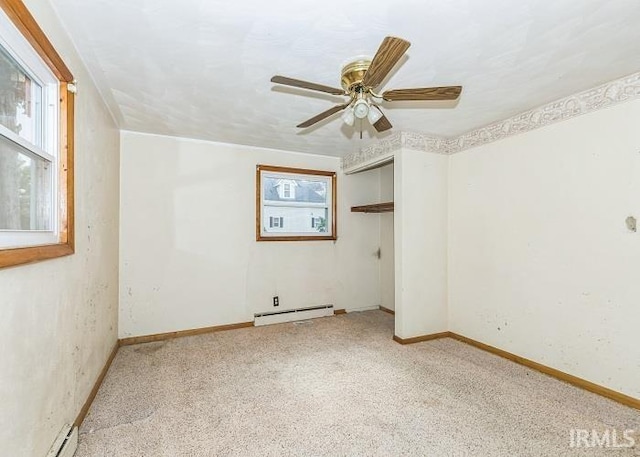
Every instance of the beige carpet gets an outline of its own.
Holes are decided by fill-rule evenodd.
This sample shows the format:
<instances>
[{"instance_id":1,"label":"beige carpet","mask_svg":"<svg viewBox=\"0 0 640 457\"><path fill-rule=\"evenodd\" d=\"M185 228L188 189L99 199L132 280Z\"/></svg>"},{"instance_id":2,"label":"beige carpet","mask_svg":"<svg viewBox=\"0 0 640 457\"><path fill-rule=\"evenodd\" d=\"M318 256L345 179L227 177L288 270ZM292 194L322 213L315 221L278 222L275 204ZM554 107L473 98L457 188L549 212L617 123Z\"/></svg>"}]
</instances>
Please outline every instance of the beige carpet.
<instances>
[{"instance_id":1,"label":"beige carpet","mask_svg":"<svg viewBox=\"0 0 640 457\"><path fill-rule=\"evenodd\" d=\"M640 456L640 442L632 449L570 449L571 428L604 430L608 428L640 430L640 413L451 339L402 346L392 341L393 317L377 310L309 321L229 331L121 348L80 431L80 444L76 457L237 456L456 456Z\"/></svg>"}]
</instances>

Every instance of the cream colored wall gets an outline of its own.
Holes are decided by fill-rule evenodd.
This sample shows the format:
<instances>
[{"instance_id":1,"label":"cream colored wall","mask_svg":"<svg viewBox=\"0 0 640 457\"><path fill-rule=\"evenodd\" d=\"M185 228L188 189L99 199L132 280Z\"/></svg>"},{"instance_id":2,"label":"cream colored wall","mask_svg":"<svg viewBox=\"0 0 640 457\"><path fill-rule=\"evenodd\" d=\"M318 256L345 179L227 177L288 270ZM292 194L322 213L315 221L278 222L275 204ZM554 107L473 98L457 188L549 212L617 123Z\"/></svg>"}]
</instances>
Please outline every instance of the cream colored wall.
<instances>
[{"instance_id":1,"label":"cream colored wall","mask_svg":"<svg viewBox=\"0 0 640 457\"><path fill-rule=\"evenodd\" d=\"M394 212L380 213L380 247L381 251L380 268L380 295L381 305L392 311L395 307L394 236ZM380 168L380 195L379 202L387 202L394 201L393 187L394 185L394 165L392 163Z\"/></svg>"},{"instance_id":2,"label":"cream colored wall","mask_svg":"<svg viewBox=\"0 0 640 457\"><path fill-rule=\"evenodd\" d=\"M627 231L625 220L630 214L640 218L640 99L569 120L451 156L449 271L450 327L453 331L640 399L640 349L638 327L640 320L640 234Z\"/></svg>"},{"instance_id":3,"label":"cream colored wall","mask_svg":"<svg viewBox=\"0 0 640 457\"><path fill-rule=\"evenodd\" d=\"M63 425L74 422L117 340L118 264L118 250L119 134L92 82L50 6L46 1L26 0L27 6L79 81L79 92L76 99L76 149L75 153L76 193L76 254L68 257L0 270L0 303L2 310L0 327L0 454L13 457L37 457L45 455Z\"/></svg>"},{"instance_id":4,"label":"cream colored wall","mask_svg":"<svg viewBox=\"0 0 640 457\"><path fill-rule=\"evenodd\" d=\"M395 241L394 245L395 257L395 332L398 337L407 338L442 332L448 330L447 317L447 196L448 156L421 152L403 148L394 158L394 192L395 200L394 223Z\"/></svg>"},{"instance_id":5,"label":"cream colored wall","mask_svg":"<svg viewBox=\"0 0 640 457\"><path fill-rule=\"evenodd\" d=\"M338 175L338 241L280 242L255 242L255 170L257 164L263 164L339 171L339 158L123 132L121 154L121 251L120 336L126 337L241 322L253 320L253 313L274 310L272 296L280 296L280 310L326 304L350 310L379 306L380 301L378 282L378 259L374 256L379 244L378 222L350 211L350 206L371 203L378 195L379 175L377 171L348 176Z\"/></svg>"}]
</instances>

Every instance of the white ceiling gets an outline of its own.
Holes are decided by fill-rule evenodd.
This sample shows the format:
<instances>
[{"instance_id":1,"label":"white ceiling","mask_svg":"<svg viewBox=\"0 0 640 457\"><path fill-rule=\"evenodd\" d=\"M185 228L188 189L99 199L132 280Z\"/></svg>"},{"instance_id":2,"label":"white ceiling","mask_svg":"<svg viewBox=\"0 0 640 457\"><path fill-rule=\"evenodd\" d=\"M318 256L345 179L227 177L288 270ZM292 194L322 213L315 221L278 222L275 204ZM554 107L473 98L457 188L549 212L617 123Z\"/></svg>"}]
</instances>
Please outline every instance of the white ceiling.
<instances>
[{"instance_id":1,"label":"white ceiling","mask_svg":"<svg viewBox=\"0 0 640 457\"><path fill-rule=\"evenodd\" d=\"M413 43L386 83L385 89L459 84L465 86L458 107L425 109L430 102L399 102L387 105L386 113L395 130L414 131L451 137L564 96L640 70L640 0L421 0L368 1L306 0L51 0L123 129L304 152L341 156L370 142L375 135L369 127L362 142L354 130L344 125L337 115L303 131L294 126L341 101L340 97L272 85L269 77L278 74L338 87L341 65L351 57L363 54L373 55L385 35L397 35Z\"/></svg>"}]
</instances>

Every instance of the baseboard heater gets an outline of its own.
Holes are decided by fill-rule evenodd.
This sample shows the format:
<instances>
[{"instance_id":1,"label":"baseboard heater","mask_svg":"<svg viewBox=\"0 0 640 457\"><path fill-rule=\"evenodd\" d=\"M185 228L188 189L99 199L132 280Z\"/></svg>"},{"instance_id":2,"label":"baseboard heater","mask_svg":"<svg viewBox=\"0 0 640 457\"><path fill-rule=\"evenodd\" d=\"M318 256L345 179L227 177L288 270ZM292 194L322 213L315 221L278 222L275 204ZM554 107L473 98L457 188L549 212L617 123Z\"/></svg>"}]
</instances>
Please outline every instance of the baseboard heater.
<instances>
[{"instance_id":1,"label":"baseboard heater","mask_svg":"<svg viewBox=\"0 0 640 457\"><path fill-rule=\"evenodd\" d=\"M78 443L78 428L70 425L65 425L57 437L47 455L47 457L73 457L76 451Z\"/></svg>"},{"instance_id":2,"label":"baseboard heater","mask_svg":"<svg viewBox=\"0 0 640 457\"><path fill-rule=\"evenodd\" d=\"M325 317L334 315L334 305L324 305L322 306L310 307L279 311L259 313L254 314L254 325L257 326L303 320L314 318Z\"/></svg>"}]
</instances>

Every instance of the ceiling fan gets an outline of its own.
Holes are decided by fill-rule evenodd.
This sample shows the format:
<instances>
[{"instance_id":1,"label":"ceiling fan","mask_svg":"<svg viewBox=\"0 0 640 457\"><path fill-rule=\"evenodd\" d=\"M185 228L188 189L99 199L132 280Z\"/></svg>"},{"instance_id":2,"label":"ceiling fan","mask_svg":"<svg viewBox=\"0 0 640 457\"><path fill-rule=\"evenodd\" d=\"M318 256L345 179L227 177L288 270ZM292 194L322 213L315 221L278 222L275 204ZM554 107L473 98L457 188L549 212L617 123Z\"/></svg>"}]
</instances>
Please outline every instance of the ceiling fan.
<instances>
[{"instance_id":1,"label":"ceiling fan","mask_svg":"<svg viewBox=\"0 0 640 457\"><path fill-rule=\"evenodd\" d=\"M342 89L277 75L271 78L271 82L279 84L339 95L348 96L349 100L342 104L333 107L297 125L300 128L306 128L336 113L347 109L342 116L343 121L352 127L357 119L362 120L366 118L378 132L383 132L393 127L379 107L379 103L383 101L391 102L395 101L430 100L457 100L463 87L457 86L417 88L389 90L379 94L374 91L383 81L410 46L410 42L397 37L387 36L382 42L373 59L362 57L348 63L342 68L341 79Z\"/></svg>"}]
</instances>

